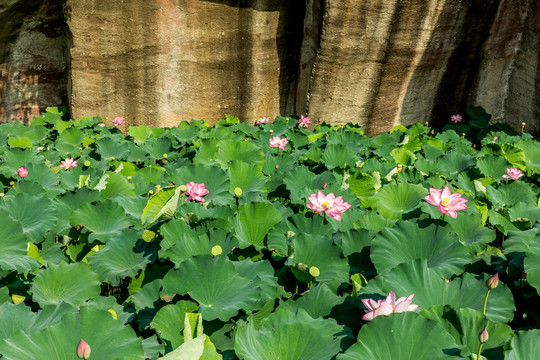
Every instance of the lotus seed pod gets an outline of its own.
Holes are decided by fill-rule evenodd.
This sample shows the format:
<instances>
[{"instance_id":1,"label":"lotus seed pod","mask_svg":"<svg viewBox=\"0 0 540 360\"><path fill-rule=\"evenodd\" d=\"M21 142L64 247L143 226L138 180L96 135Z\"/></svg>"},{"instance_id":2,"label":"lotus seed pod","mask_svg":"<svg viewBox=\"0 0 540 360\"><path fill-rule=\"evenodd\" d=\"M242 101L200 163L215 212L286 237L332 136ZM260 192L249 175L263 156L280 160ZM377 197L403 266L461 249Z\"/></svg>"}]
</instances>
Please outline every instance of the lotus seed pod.
<instances>
[{"instance_id":1,"label":"lotus seed pod","mask_svg":"<svg viewBox=\"0 0 540 360\"><path fill-rule=\"evenodd\" d=\"M237 187L234 190L235 195L237 196L241 196L242 194L243 193L241 188Z\"/></svg>"},{"instance_id":2,"label":"lotus seed pod","mask_svg":"<svg viewBox=\"0 0 540 360\"><path fill-rule=\"evenodd\" d=\"M179 187L182 192L185 192L187 190L187 186L185 185L180 185Z\"/></svg>"},{"instance_id":3,"label":"lotus seed pod","mask_svg":"<svg viewBox=\"0 0 540 360\"><path fill-rule=\"evenodd\" d=\"M89 160L85 160L87 161L84 161L84 166L89 167L90 167L91 163Z\"/></svg>"},{"instance_id":4,"label":"lotus seed pod","mask_svg":"<svg viewBox=\"0 0 540 360\"><path fill-rule=\"evenodd\" d=\"M17 305L25 300L25 296L24 296L13 294L12 297L13 304Z\"/></svg>"},{"instance_id":5,"label":"lotus seed pod","mask_svg":"<svg viewBox=\"0 0 540 360\"><path fill-rule=\"evenodd\" d=\"M314 277L318 277L320 275L320 271L317 267L313 266L309 268L309 273Z\"/></svg>"},{"instance_id":6,"label":"lotus seed pod","mask_svg":"<svg viewBox=\"0 0 540 360\"><path fill-rule=\"evenodd\" d=\"M78 357L85 360L89 359L91 353L91 349L88 343L87 343L82 339L81 339L77 347L76 352Z\"/></svg>"},{"instance_id":7,"label":"lotus seed pod","mask_svg":"<svg viewBox=\"0 0 540 360\"><path fill-rule=\"evenodd\" d=\"M161 156L165 159L169 156L167 155L169 154L165 153Z\"/></svg>"},{"instance_id":8,"label":"lotus seed pod","mask_svg":"<svg viewBox=\"0 0 540 360\"><path fill-rule=\"evenodd\" d=\"M112 309L111 309L106 310L110 313L111 313L111 314L114 320L115 319L116 321L117 317L118 317L116 312Z\"/></svg>"},{"instance_id":9,"label":"lotus seed pod","mask_svg":"<svg viewBox=\"0 0 540 360\"><path fill-rule=\"evenodd\" d=\"M149 193L151 195L155 192L153 190L149 190L148 194Z\"/></svg>"},{"instance_id":10,"label":"lotus seed pod","mask_svg":"<svg viewBox=\"0 0 540 360\"><path fill-rule=\"evenodd\" d=\"M142 237L145 242L151 242L155 239L156 235L156 233L150 230L144 230Z\"/></svg>"},{"instance_id":11,"label":"lotus seed pod","mask_svg":"<svg viewBox=\"0 0 540 360\"><path fill-rule=\"evenodd\" d=\"M216 256L222 254L222 249L220 245L216 245L212 247L211 252L213 256Z\"/></svg>"}]
</instances>

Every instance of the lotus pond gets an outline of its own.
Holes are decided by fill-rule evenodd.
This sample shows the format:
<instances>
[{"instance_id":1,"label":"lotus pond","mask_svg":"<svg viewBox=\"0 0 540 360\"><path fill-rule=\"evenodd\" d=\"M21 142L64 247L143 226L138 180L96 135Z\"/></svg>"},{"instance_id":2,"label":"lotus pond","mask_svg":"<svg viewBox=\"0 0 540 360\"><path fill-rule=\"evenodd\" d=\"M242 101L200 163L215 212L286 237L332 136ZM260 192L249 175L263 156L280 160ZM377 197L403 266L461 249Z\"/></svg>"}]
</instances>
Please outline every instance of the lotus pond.
<instances>
[{"instance_id":1,"label":"lotus pond","mask_svg":"<svg viewBox=\"0 0 540 360\"><path fill-rule=\"evenodd\" d=\"M422 124L398 128L371 138L357 125L310 124L309 117L261 119L254 126L229 116L210 127L203 121L183 122L173 129L131 125L118 117L110 124L96 117L67 120L59 108L50 108L28 126L16 123L0 125L0 302L0 355L6 359L203 359L287 360L424 359L478 359L540 359L540 209L539 199L540 143L524 131L516 135L504 124L489 125L490 116L481 108L468 108L465 116L439 131Z\"/></svg>"}]
</instances>

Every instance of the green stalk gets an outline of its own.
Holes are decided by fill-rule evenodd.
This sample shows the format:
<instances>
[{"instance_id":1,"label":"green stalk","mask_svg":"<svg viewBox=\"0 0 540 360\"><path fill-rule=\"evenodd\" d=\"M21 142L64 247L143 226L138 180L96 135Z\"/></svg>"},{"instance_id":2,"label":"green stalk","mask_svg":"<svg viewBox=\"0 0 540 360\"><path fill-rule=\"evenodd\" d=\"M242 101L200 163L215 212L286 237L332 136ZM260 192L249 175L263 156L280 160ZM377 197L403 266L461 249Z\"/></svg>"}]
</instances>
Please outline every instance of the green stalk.
<instances>
[{"instance_id":1,"label":"green stalk","mask_svg":"<svg viewBox=\"0 0 540 360\"><path fill-rule=\"evenodd\" d=\"M483 343L480 343L480 344L477 355L477 360L480 360L481 352L482 346L483 348Z\"/></svg>"},{"instance_id":2,"label":"green stalk","mask_svg":"<svg viewBox=\"0 0 540 360\"><path fill-rule=\"evenodd\" d=\"M487 301L490 291L490 289L488 289L485 296L483 307L483 314L485 315L487 303Z\"/></svg>"}]
</instances>

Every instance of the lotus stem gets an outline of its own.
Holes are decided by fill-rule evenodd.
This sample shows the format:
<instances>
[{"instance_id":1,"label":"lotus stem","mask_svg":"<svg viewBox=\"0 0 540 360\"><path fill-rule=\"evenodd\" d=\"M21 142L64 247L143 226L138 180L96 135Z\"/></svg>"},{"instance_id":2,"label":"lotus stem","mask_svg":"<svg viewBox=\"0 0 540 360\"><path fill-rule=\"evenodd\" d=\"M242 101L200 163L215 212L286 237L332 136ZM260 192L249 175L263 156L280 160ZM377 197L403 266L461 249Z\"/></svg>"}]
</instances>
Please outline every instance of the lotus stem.
<instances>
[{"instance_id":1,"label":"lotus stem","mask_svg":"<svg viewBox=\"0 0 540 360\"><path fill-rule=\"evenodd\" d=\"M481 359L480 356L483 345L483 343L480 343L477 355L477 360L480 360Z\"/></svg>"},{"instance_id":2,"label":"lotus stem","mask_svg":"<svg viewBox=\"0 0 540 360\"><path fill-rule=\"evenodd\" d=\"M486 312L487 301L489 294L491 290L489 289L488 289L485 296L483 306L483 312L484 316Z\"/></svg>"}]
</instances>

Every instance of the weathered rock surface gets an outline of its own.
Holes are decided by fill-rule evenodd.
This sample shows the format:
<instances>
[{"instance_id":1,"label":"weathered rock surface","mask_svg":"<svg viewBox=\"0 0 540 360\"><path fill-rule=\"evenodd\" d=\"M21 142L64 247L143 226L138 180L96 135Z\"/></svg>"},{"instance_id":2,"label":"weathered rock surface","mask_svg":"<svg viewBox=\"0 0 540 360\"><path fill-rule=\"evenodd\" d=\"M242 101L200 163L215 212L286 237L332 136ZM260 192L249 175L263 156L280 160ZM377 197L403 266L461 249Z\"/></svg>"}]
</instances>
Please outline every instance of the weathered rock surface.
<instances>
[{"instance_id":1,"label":"weathered rock surface","mask_svg":"<svg viewBox=\"0 0 540 360\"><path fill-rule=\"evenodd\" d=\"M67 4L72 14L69 24L74 40L72 55L73 96L72 101L74 116L95 115L112 118L117 115L125 116L131 124L157 124L170 127L182 120L203 119L213 122L229 114L251 121L262 116L294 113L294 97L303 25L304 6L301 2L273 0L245 1L208 1L176 0L113 2L106 0L68 0Z\"/></svg>"},{"instance_id":2,"label":"weathered rock surface","mask_svg":"<svg viewBox=\"0 0 540 360\"><path fill-rule=\"evenodd\" d=\"M230 113L252 123L258 116L296 115L305 114L334 124L352 121L364 125L368 134L376 134L397 125L428 121L435 126L447 123L452 114L462 113L467 105L483 106L498 121L508 122L518 130L525 121L528 131L538 134L540 130L540 2L536 0L384 0L312 0L300 1L278 0L161 0L151 1L67 0L63 17L61 2L50 0L35 1L30 8L23 0L0 0L0 43L8 45L0 48L0 114L2 121L11 120L21 108L29 114L47 106L70 103L73 117L95 115L110 119L123 115L131 125L173 126L183 120L204 119L212 123ZM66 27L66 20L73 37L70 69L66 68L66 49L71 46L70 34ZM72 89L66 80L71 70Z\"/></svg>"},{"instance_id":3,"label":"weathered rock surface","mask_svg":"<svg viewBox=\"0 0 540 360\"><path fill-rule=\"evenodd\" d=\"M34 115L39 115L41 110L48 106L64 105L69 103L68 82L70 35L64 19L62 2L55 0L28 1L24 0L0 0L0 122L12 121L18 119L28 122Z\"/></svg>"}]
</instances>

